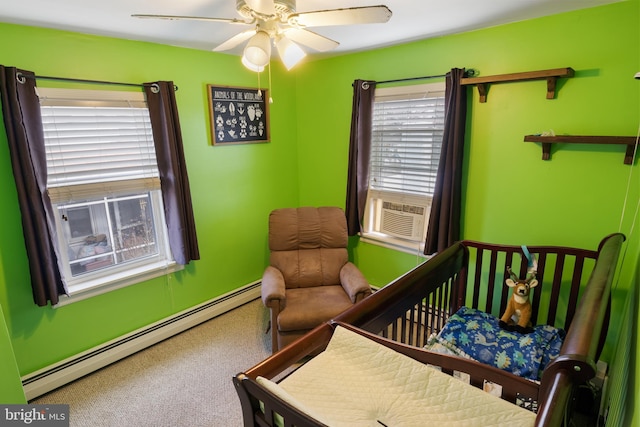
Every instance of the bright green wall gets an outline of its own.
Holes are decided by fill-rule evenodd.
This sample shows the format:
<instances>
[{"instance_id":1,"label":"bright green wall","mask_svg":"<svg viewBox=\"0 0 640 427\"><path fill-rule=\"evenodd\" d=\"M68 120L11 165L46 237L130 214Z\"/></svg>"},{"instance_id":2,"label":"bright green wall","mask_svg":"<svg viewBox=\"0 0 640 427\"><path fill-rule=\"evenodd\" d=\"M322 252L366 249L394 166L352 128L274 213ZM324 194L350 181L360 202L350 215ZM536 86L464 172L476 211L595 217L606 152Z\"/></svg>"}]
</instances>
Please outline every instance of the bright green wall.
<instances>
[{"instance_id":1,"label":"bright green wall","mask_svg":"<svg viewBox=\"0 0 640 427\"><path fill-rule=\"evenodd\" d=\"M267 216L274 207L298 205L297 150L294 124L296 120L294 88L278 84L284 71L279 65L273 71L275 101L270 107L271 143L224 146L211 146L206 93L206 84L257 87L257 75L246 70L235 56L210 52L19 26L0 24L0 63L34 71L38 75L130 82L173 80L178 87L177 98L202 260L191 263L184 271L58 308L35 306L32 300L27 261L23 241L19 210L4 128L0 129L0 236L0 298L20 372L24 375L101 343L259 279L267 259ZM39 81L38 85L47 86L47 81Z\"/></svg>"},{"instance_id":2,"label":"bright green wall","mask_svg":"<svg viewBox=\"0 0 640 427\"><path fill-rule=\"evenodd\" d=\"M19 404L26 403L25 395L21 383L17 365L14 354L12 350L12 345L3 314L2 308L0 305L0 385L0 403L9 404Z\"/></svg>"}]
</instances>

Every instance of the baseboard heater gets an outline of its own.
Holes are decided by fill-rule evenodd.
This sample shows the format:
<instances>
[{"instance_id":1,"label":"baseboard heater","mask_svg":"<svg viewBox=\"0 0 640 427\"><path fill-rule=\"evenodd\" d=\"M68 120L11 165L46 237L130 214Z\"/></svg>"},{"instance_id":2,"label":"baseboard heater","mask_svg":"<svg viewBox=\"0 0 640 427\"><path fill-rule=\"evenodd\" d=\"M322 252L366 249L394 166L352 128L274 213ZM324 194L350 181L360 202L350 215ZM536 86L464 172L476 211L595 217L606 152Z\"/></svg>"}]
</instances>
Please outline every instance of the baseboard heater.
<instances>
[{"instance_id":1,"label":"baseboard heater","mask_svg":"<svg viewBox=\"0 0 640 427\"><path fill-rule=\"evenodd\" d=\"M191 308L132 332L42 369L22 377L23 387L27 401L35 398L141 350L233 309L260 297L260 280Z\"/></svg>"}]
</instances>

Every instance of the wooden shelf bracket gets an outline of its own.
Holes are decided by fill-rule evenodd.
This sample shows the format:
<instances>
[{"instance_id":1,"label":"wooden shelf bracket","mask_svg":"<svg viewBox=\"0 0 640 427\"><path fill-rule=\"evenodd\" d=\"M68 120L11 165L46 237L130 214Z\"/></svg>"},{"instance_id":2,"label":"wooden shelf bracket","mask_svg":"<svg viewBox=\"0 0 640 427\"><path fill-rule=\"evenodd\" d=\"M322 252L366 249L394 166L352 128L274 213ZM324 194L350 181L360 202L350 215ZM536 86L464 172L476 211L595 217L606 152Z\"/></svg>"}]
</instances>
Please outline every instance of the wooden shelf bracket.
<instances>
[{"instance_id":1,"label":"wooden shelf bracket","mask_svg":"<svg viewBox=\"0 0 640 427\"><path fill-rule=\"evenodd\" d=\"M499 83L534 80L541 80L543 79L547 81L547 88L546 99L555 99L557 79L563 77L573 77L575 73L571 67L516 73L490 76L462 78L461 85L475 85L478 90L480 103L485 103L487 99L488 84L495 83Z\"/></svg>"}]
</instances>

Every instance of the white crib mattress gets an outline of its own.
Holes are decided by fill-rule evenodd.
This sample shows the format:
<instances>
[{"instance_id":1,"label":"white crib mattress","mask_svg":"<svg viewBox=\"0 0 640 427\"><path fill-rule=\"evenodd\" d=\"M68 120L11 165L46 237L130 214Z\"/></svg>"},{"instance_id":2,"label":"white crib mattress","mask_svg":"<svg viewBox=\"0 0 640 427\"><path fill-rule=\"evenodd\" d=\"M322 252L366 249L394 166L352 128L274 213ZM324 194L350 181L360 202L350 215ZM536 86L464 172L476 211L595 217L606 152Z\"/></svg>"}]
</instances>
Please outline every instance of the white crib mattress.
<instances>
[{"instance_id":1,"label":"white crib mattress","mask_svg":"<svg viewBox=\"0 0 640 427\"><path fill-rule=\"evenodd\" d=\"M496 426L513 427L534 425L535 414L412 359L344 328L337 327L327 349L278 384L263 378L258 378L259 382L278 396L312 417L332 427L386 426L390 427L411 426L421 427L430 425L467 427L472 426Z\"/></svg>"}]
</instances>

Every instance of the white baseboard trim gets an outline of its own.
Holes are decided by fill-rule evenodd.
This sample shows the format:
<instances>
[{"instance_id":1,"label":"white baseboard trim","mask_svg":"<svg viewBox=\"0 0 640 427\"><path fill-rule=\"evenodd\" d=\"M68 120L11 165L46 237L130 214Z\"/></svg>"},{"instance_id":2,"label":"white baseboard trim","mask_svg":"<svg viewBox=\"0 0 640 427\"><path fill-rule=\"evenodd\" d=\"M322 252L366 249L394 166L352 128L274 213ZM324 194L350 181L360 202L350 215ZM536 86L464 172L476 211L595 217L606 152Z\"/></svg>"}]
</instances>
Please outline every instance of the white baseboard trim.
<instances>
[{"instance_id":1,"label":"white baseboard trim","mask_svg":"<svg viewBox=\"0 0 640 427\"><path fill-rule=\"evenodd\" d=\"M252 283L149 325L32 373L22 377L23 388L28 401L128 356L197 325L260 297L260 280Z\"/></svg>"}]
</instances>

